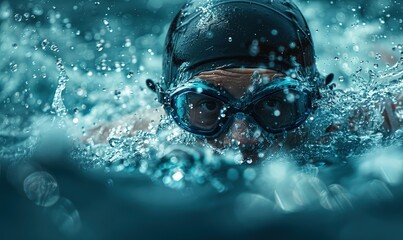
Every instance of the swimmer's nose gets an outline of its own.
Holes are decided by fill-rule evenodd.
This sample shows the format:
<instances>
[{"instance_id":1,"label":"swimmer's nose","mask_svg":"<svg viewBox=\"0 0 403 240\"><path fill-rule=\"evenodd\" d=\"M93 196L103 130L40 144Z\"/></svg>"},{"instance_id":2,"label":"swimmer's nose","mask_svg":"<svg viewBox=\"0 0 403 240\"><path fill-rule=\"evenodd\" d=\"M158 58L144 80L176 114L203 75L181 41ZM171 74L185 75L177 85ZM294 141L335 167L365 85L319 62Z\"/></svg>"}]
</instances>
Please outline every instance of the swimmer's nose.
<instances>
[{"instance_id":1,"label":"swimmer's nose","mask_svg":"<svg viewBox=\"0 0 403 240\"><path fill-rule=\"evenodd\" d=\"M257 143L260 136L260 129L245 116L245 115L239 113L237 114L236 114L235 118L232 124L229 129L229 134L230 138L237 141L240 145L244 145L244 147L252 147L252 145Z\"/></svg>"}]
</instances>

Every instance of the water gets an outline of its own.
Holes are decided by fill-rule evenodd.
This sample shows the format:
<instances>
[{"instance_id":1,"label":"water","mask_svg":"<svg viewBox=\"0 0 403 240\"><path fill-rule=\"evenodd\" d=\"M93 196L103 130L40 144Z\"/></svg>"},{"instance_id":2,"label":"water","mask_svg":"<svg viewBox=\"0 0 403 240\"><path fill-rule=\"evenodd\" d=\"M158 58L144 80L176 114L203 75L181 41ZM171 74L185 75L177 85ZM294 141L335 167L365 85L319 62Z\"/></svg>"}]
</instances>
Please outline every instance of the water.
<instances>
[{"instance_id":1,"label":"water","mask_svg":"<svg viewBox=\"0 0 403 240\"><path fill-rule=\"evenodd\" d=\"M0 173L2 189L1 211L7 213L1 219L1 230L7 238L18 236L17 224L28 226L30 237L41 239L45 236L80 237L87 239L135 236L154 237L171 236L178 228L199 233L199 237L224 236L252 237L267 234L288 238L323 236L329 239L348 239L355 235L393 239L401 234L399 218L393 218L402 212L401 207L394 208L402 197L403 166L402 151L402 92L403 86L402 7L398 1L367 2L363 1L299 1L300 6L310 25L315 44L319 70L324 74L335 73L334 85L322 93L317 110L303 127L311 129L306 141L290 151L261 152L262 161L257 164L242 164L236 142L218 156L211 148L198 144L193 137L177 128L168 118L159 118L164 113L145 84L146 78L159 79L164 38L169 22L183 1L127 1L119 3L108 1L83 1L43 3L0 2L1 49L0 108ZM395 132L384 131L382 110L391 111L384 102L399 104L394 111L396 118L388 124ZM144 127L147 131L131 132L133 124L140 124L145 114L156 119ZM335 230L317 231L315 224L330 226ZM118 126L109 133L102 128L113 123ZM272 226L286 226L294 231L283 231ZM23 220L18 214L21 208L25 212ZM332 124L338 131L326 129ZM155 228L163 228L158 234ZM44 228L49 224L55 228ZM96 135L103 135L104 141Z\"/></svg>"}]
</instances>

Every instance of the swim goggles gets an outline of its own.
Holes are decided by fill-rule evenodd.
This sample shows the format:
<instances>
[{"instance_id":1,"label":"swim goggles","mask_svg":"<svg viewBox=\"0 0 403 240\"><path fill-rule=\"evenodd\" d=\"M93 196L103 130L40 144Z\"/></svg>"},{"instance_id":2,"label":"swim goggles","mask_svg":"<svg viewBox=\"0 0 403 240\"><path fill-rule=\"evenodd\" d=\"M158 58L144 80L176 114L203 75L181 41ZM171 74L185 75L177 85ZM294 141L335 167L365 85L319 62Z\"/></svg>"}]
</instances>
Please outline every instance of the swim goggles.
<instances>
[{"instance_id":1,"label":"swim goggles","mask_svg":"<svg viewBox=\"0 0 403 240\"><path fill-rule=\"evenodd\" d=\"M163 90L151 80L147 80L147 86L158 94L158 101L163 104L167 112L181 128L194 134L208 138L214 138L225 132L234 120L236 115L242 113L250 117L263 129L269 133L275 134L294 129L298 127L305 122L308 116L313 110L312 101L316 95L301 83L301 82L289 77L282 77L274 80L267 85L260 87L247 96L240 99L236 99L223 88L204 81L195 81L186 83L172 90Z\"/></svg>"}]
</instances>

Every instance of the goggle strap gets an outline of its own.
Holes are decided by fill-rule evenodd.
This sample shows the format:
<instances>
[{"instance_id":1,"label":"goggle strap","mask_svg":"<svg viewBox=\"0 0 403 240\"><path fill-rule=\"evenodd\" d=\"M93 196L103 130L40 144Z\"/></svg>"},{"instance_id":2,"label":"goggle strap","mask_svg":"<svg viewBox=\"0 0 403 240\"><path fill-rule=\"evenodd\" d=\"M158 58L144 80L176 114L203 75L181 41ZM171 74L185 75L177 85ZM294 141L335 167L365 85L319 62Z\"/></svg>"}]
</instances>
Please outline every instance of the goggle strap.
<instances>
[{"instance_id":1,"label":"goggle strap","mask_svg":"<svg viewBox=\"0 0 403 240\"><path fill-rule=\"evenodd\" d=\"M167 94L165 92L158 83L156 83L152 80L151 79L147 79L146 82L147 87L152 91L156 93L157 95L158 102L162 103L160 104L165 104L166 100L166 96Z\"/></svg>"}]
</instances>

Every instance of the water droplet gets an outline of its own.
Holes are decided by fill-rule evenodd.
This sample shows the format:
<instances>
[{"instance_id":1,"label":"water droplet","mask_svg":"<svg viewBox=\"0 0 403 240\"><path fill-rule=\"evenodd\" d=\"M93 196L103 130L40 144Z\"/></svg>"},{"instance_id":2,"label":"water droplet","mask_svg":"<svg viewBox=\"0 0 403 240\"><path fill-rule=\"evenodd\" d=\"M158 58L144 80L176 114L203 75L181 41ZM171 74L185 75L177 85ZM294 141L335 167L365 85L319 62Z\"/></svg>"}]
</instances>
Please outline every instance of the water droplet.
<instances>
[{"instance_id":1,"label":"water droplet","mask_svg":"<svg viewBox=\"0 0 403 240\"><path fill-rule=\"evenodd\" d=\"M339 57L335 57L334 59L335 61L339 61L340 58Z\"/></svg>"},{"instance_id":2,"label":"water droplet","mask_svg":"<svg viewBox=\"0 0 403 240\"><path fill-rule=\"evenodd\" d=\"M250 46L249 50L249 54L252 56L257 56L259 53L260 52L259 43L257 40L253 40Z\"/></svg>"},{"instance_id":3,"label":"water droplet","mask_svg":"<svg viewBox=\"0 0 403 240\"><path fill-rule=\"evenodd\" d=\"M148 49L147 52L152 56L154 56L154 53L152 49Z\"/></svg>"},{"instance_id":4,"label":"water droplet","mask_svg":"<svg viewBox=\"0 0 403 240\"><path fill-rule=\"evenodd\" d=\"M403 106L397 106L395 109L395 113L398 118L402 121L403 119Z\"/></svg>"},{"instance_id":5,"label":"water droplet","mask_svg":"<svg viewBox=\"0 0 403 240\"><path fill-rule=\"evenodd\" d=\"M101 2L97 1L93 3L96 5L100 5L100 3Z\"/></svg>"},{"instance_id":6,"label":"water droplet","mask_svg":"<svg viewBox=\"0 0 403 240\"><path fill-rule=\"evenodd\" d=\"M133 77L134 73L133 72L129 72L126 77L129 79Z\"/></svg>"},{"instance_id":7,"label":"water droplet","mask_svg":"<svg viewBox=\"0 0 403 240\"><path fill-rule=\"evenodd\" d=\"M122 143L122 140L118 138L113 138L109 139L109 145L112 147L114 147Z\"/></svg>"},{"instance_id":8,"label":"water droplet","mask_svg":"<svg viewBox=\"0 0 403 240\"><path fill-rule=\"evenodd\" d=\"M45 50L49 43L50 42L46 39L44 39L41 43L42 49Z\"/></svg>"},{"instance_id":9,"label":"water droplet","mask_svg":"<svg viewBox=\"0 0 403 240\"><path fill-rule=\"evenodd\" d=\"M17 43L13 43L12 46L15 50L16 49L18 48L18 44Z\"/></svg>"},{"instance_id":10,"label":"water droplet","mask_svg":"<svg viewBox=\"0 0 403 240\"><path fill-rule=\"evenodd\" d=\"M272 35L274 36L278 35L278 30L276 29L272 29L271 32Z\"/></svg>"},{"instance_id":11,"label":"water droplet","mask_svg":"<svg viewBox=\"0 0 403 240\"><path fill-rule=\"evenodd\" d=\"M59 52L59 48L54 44L52 44L50 48L51 51L55 52Z\"/></svg>"},{"instance_id":12,"label":"water droplet","mask_svg":"<svg viewBox=\"0 0 403 240\"><path fill-rule=\"evenodd\" d=\"M99 52L103 50L104 46L103 48L103 43L101 42L97 42L96 45L97 51L99 51Z\"/></svg>"},{"instance_id":13,"label":"water droplet","mask_svg":"<svg viewBox=\"0 0 403 240\"><path fill-rule=\"evenodd\" d=\"M274 116L278 117L282 114L281 113L279 110L275 110L273 114L274 114Z\"/></svg>"},{"instance_id":14,"label":"water droplet","mask_svg":"<svg viewBox=\"0 0 403 240\"><path fill-rule=\"evenodd\" d=\"M208 39L212 39L214 36L213 32L212 31L208 31L206 32L206 36Z\"/></svg>"},{"instance_id":15,"label":"water droplet","mask_svg":"<svg viewBox=\"0 0 403 240\"><path fill-rule=\"evenodd\" d=\"M103 22L109 32L113 32L113 30L110 26L110 23L108 19L107 21L106 17L104 20L103 18Z\"/></svg>"},{"instance_id":16,"label":"water droplet","mask_svg":"<svg viewBox=\"0 0 403 240\"><path fill-rule=\"evenodd\" d=\"M12 72L16 72L18 69L18 64L14 62L10 62L9 65L10 69Z\"/></svg>"},{"instance_id":17,"label":"water droplet","mask_svg":"<svg viewBox=\"0 0 403 240\"><path fill-rule=\"evenodd\" d=\"M47 207L51 206L56 203L59 198L59 188L57 183L55 179L47 172L42 171L40 172L35 172L29 175L24 181L23 188L27 198L34 202L37 206Z\"/></svg>"}]
</instances>

